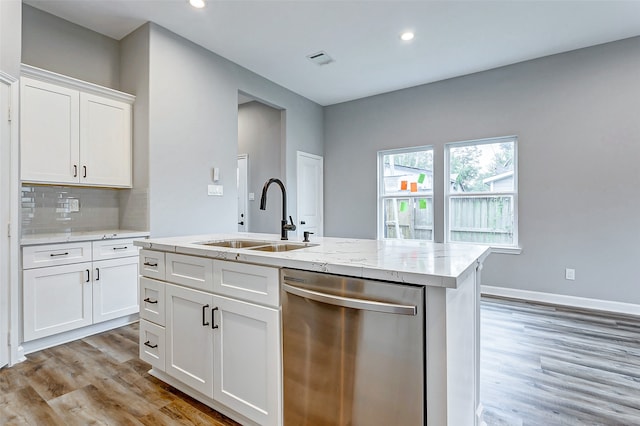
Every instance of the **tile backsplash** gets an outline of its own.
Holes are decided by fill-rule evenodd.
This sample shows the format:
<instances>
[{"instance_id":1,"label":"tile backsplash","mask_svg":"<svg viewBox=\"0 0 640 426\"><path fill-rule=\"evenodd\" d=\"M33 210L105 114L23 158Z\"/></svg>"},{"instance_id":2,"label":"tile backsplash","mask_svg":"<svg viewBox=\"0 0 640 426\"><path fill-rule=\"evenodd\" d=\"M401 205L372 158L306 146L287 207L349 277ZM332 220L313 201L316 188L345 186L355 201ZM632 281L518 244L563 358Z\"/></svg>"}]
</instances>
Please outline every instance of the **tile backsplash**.
<instances>
[{"instance_id":1,"label":"tile backsplash","mask_svg":"<svg viewBox=\"0 0 640 426\"><path fill-rule=\"evenodd\" d=\"M93 188L34 185L23 185L21 190L22 228L22 234L26 235L46 233L57 233L77 231L81 232L106 229L119 229L120 213L120 190ZM73 204L72 200L78 200L79 211L73 213L71 208Z\"/></svg>"}]
</instances>

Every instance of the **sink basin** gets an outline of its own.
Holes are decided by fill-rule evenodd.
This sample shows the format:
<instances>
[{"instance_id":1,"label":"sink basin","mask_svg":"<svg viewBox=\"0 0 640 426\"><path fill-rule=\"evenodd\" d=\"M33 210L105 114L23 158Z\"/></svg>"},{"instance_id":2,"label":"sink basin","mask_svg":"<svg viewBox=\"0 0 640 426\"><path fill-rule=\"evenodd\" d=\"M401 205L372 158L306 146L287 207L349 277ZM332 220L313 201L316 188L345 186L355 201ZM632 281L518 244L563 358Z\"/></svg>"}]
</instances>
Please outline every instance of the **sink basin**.
<instances>
[{"instance_id":1,"label":"sink basin","mask_svg":"<svg viewBox=\"0 0 640 426\"><path fill-rule=\"evenodd\" d=\"M202 242L196 243L203 245L220 247L235 248L250 248L260 246L264 246L271 243L265 241L247 240L234 239L232 240L226 240L216 241Z\"/></svg>"},{"instance_id":2,"label":"sink basin","mask_svg":"<svg viewBox=\"0 0 640 426\"><path fill-rule=\"evenodd\" d=\"M251 250L257 251L276 252L281 252L295 250L305 248L313 246L309 244L287 243L276 243L274 244L265 245L251 248Z\"/></svg>"}]
</instances>

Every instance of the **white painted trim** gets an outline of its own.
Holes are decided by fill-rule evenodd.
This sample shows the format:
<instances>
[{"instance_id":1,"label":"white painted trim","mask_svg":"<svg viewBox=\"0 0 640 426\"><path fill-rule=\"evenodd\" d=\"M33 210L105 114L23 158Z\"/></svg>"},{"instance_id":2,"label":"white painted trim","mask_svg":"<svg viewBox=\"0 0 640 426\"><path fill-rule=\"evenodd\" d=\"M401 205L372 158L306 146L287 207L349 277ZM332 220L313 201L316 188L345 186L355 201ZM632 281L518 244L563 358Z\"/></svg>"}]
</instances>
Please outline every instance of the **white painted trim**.
<instances>
[{"instance_id":1,"label":"white painted trim","mask_svg":"<svg viewBox=\"0 0 640 426\"><path fill-rule=\"evenodd\" d=\"M20 262L20 208L21 204L19 170L20 159L19 154L19 114L15 113L12 115L11 130L11 158L10 197L12 201L10 209L10 236L9 240L10 248L10 257L9 261L10 275L9 291L10 295L10 313L9 364L11 365L25 360L23 350L19 343L21 330L20 319ZM11 85L11 101L12 111L19 111L19 81L15 80Z\"/></svg>"},{"instance_id":2,"label":"white painted trim","mask_svg":"<svg viewBox=\"0 0 640 426\"><path fill-rule=\"evenodd\" d=\"M127 93L70 77L50 71L25 64L21 64L21 75L30 77L64 86L70 88L102 96L132 104L135 100L135 96Z\"/></svg>"},{"instance_id":3,"label":"white painted trim","mask_svg":"<svg viewBox=\"0 0 640 426\"><path fill-rule=\"evenodd\" d=\"M539 292L501 287L481 285L481 291L482 295L487 295L531 301L578 308L610 312L628 315L640 316L640 305L636 304L595 299L573 296Z\"/></svg>"},{"instance_id":4,"label":"white painted trim","mask_svg":"<svg viewBox=\"0 0 640 426\"><path fill-rule=\"evenodd\" d=\"M10 85L18 80L17 79L17 78L3 71L0 71L0 82L6 84Z\"/></svg>"}]
</instances>

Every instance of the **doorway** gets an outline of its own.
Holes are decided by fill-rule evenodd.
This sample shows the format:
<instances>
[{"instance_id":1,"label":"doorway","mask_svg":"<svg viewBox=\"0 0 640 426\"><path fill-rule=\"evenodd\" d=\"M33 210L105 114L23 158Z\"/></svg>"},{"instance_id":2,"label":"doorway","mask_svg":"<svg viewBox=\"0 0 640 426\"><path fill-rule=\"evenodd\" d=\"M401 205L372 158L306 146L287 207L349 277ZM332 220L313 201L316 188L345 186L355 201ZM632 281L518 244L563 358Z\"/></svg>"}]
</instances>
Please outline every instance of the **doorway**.
<instances>
[{"instance_id":1,"label":"doorway","mask_svg":"<svg viewBox=\"0 0 640 426\"><path fill-rule=\"evenodd\" d=\"M297 151L297 211L299 223L299 234L307 231L319 236L323 236L323 157L308 153Z\"/></svg>"},{"instance_id":2,"label":"doorway","mask_svg":"<svg viewBox=\"0 0 640 426\"><path fill-rule=\"evenodd\" d=\"M248 207L248 154L243 154L238 156L237 167L237 182L238 204L238 216L237 220L238 224L238 232L246 232L249 228L249 219L247 207Z\"/></svg>"},{"instance_id":3,"label":"doorway","mask_svg":"<svg viewBox=\"0 0 640 426\"><path fill-rule=\"evenodd\" d=\"M242 196L242 200L238 199L238 229L240 229L242 201L247 200L244 207L246 222L245 231L255 233L280 233L280 215L281 195L276 191L270 191L266 210L259 210L259 200L263 186L269 178L279 178L284 181L285 136L284 127L286 110L252 96L238 92L238 152L247 156L247 183L246 187L247 197ZM238 190L240 198L240 185Z\"/></svg>"}]
</instances>

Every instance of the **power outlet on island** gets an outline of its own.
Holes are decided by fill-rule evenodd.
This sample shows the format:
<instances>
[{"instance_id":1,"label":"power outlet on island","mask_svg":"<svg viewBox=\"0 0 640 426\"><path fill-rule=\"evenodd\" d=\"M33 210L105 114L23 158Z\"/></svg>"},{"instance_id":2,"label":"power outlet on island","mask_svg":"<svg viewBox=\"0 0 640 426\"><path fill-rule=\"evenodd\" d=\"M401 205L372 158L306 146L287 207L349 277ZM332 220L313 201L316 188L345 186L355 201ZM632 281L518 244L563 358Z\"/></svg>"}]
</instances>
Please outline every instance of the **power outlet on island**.
<instances>
[{"instance_id":1,"label":"power outlet on island","mask_svg":"<svg viewBox=\"0 0 640 426\"><path fill-rule=\"evenodd\" d=\"M69 208L69 212L79 212L80 209L79 204L79 200L77 199L69 199L68 202Z\"/></svg>"},{"instance_id":2,"label":"power outlet on island","mask_svg":"<svg viewBox=\"0 0 640 426\"><path fill-rule=\"evenodd\" d=\"M575 280L575 269L570 268L566 268L565 271L565 279L568 280Z\"/></svg>"}]
</instances>

